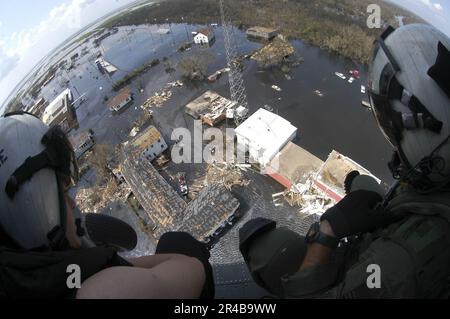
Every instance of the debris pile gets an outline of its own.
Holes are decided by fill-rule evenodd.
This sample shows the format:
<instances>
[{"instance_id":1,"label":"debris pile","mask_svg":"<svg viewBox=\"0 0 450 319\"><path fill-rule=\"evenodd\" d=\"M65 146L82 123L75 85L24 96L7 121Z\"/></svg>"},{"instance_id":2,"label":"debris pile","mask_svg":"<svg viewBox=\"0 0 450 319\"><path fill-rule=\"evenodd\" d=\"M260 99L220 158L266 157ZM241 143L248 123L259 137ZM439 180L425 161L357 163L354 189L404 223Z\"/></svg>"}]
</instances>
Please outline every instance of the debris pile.
<instances>
[{"instance_id":1,"label":"debris pile","mask_svg":"<svg viewBox=\"0 0 450 319\"><path fill-rule=\"evenodd\" d=\"M127 198L131 193L131 189L125 184L118 186L113 178L105 185L101 186L96 186L91 188L79 190L75 200L79 209L84 213L99 213L107 207L111 202L111 198L125 202Z\"/></svg>"},{"instance_id":2,"label":"debris pile","mask_svg":"<svg viewBox=\"0 0 450 319\"><path fill-rule=\"evenodd\" d=\"M163 154L157 158L154 162L153 164L157 169L161 169L169 163L170 163L170 159Z\"/></svg>"},{"instance_id":3,"label":"debris pile","mask_svg":"<svg viewBox=\"0 0 450 319\"><path fill-rule=\"evenodd\" d=\"M129 136L134 138L135 137L136 137L140 130L140 128L138 127L134 127L131 131L129 135Z\"/></svg>"},{"instance_id":4,"label":"debris pile","mask_svg":"<svg viewBox=\"0 0 450 319\"><path fill-rule=\"evenodd\" d=\"M195 198L198 193L205 187L207 186L219 184L224 185L230 192L233 187L246 187L250 184L250 180L245 179L243 173L247 169L242 165L238 165L223 163L221 164L210 164L207 169L204 179L200 179L195 181L190 187L191 196Z\"/></svg>"},{"instance_id":5,"label":"debris pile","mask_svg":"<svg viewBox=\"0 0 450 319\"><path fill-rule=\"evenodd\" d=\"M289 42L284 39L280 37L276 37L273 41L268 44L255 52L251 57L253 59L257 61L260 65L264 67L268 67L278 65L284 61L285 59L294 54L295 50L293 46Z\"/></svg>"},{"instance_id":6,"label":"debris pile","mask_svg":"<svg viewBox=\"0 0 450 319\"><path fill-rule=\"evenodd\" d=\"M292 188L287 190L283 193L273 195L274 199L278 197L284 196L286 200L292 207L297 206L301 207L300 213L305 214L316 214L321 215L335 204L331 199L322 192L317 189L314 184L311 178L304 184L293 185Z\"/></svg>"},{"instance_id":7,"label":"debris pile","mask_svg":"<svg viewBox=\"0 0 450 319\"><path fill-rule=\"evenodd\" d=\"M143 105L142 104L142 109L147 110L154 107L160 107L172 97L172 93L171 89L175 87L182 87L183 83L180 81L174 81L176 82L171 82L167 84L166 85L163 89L157 92L151 97L145 101Z\"/></svg>"},{"instance_id":8,"label":"debris pile","mask_svg":"<svg viewBox=\"0 0 450 319\"><path fill-rule=\"evenodd\" d=\"M224 68L217 71L213 74L208 77L208 81L211 83L215 82L216 81L225 73L229 72L230 70L230 68Z\"/></svg>"}]
</instances>

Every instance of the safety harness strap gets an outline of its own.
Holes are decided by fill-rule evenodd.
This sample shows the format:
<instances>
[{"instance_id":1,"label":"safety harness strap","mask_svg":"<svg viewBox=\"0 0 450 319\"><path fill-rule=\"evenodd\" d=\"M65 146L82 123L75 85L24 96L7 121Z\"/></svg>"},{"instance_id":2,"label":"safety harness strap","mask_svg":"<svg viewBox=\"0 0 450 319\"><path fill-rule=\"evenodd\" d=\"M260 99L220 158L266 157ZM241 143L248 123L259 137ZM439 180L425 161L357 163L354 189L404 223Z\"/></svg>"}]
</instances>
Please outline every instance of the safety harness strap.
<instances>
[{"instance_id":1,"label":"safety harness strap","mask_svg":"<svg viewBox=\"0 0 450 319\"><path fill-rule=\"evenodd\" d=\"M59 162L53 151L49 147L39 154L33 157L28 157L22 165L18 167L9 179L6 185L5 191L12 200L18 191L21 185L32 178L35 173L45 168L56 168L59 166Z\"/></svg>"}]
</instances>

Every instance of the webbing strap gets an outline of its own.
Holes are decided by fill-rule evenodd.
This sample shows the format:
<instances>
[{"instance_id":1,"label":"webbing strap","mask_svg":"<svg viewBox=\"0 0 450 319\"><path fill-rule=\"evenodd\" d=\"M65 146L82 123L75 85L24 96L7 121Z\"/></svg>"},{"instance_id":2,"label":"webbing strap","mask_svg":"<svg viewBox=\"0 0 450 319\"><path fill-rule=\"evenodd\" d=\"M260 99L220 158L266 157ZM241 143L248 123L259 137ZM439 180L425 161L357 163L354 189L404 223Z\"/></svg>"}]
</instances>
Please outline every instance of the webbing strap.
<instances>
[{"instance_id":1,"label":"webbing strap","mask_svg":"<svg viewBox=\"0 0 450 319\"><path fill-rule=\"evenodd\" d=\"M48 148L36 156L27 158L21 166L17 168L7 182L5 190L10 199L13 199L15 195L18 191L21 185L32 178L35 173L45 168L55 168L58 166L58 162L56 158Z\"/></svg>"}]
</instances>

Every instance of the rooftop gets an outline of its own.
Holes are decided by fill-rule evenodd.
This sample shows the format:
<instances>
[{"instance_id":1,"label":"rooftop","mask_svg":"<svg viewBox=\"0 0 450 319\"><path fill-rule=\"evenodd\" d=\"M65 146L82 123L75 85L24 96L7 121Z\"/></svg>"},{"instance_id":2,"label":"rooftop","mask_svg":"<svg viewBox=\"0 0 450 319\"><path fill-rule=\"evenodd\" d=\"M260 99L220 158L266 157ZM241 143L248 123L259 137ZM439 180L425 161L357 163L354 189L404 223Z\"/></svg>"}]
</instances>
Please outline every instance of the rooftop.
<instances>
[{"instance_id":1,"label":"rooftop","mask_svg":"<svg viewBox=\"0 0 450 319\"><path fill-rule=\"evenodd\" d=\"M52 120L58 116L61 111L64 111L67 107L68 102L72 100L72 94L70 90L71 89L66 89L49 104L45 110L42 118L43 122L48 124L52 122Z\"/></svg>"},{"instance_id":2,"label":"rooftop","mask_svg":"<svg viewBox=\"0 0 450 319\"><path fill-rule=\"evenodd\" d=\"M279 116L273 113L261 108L247 119L244 123L237 127L235 133L239 136L244 138L250 142L253 148L263 149L265 154L269 155L270 160L276 155L291 138L297 132L297 128L293 126L290 122Z\"/></svg>"},{"instance_id":3,"label":"rooftop","mask_svg":"<svg viewBox=\"0 0 450 319\"><path fill-rule=\"evenodd\" d=\"M333 150L329 156L327 160L321 168L318 173L315 181L319 183L319 187L323 189L323 185L326 188L325 191L330 192L330 191L336 195L337 199L345 197L344 182L347 174L354 170L358 171L363 175L368 175L373 177L380 183L382 182L362 166L351 159Z\"/></svg>"},{"instance_id":4,"label":"rooftop","mask_svg":"<svg viewBox=\"0 0 450 319\"><path fill-rule=\"evenodd\" d=\"M142 206L151 222L149 229L153 231L149 234L157 241L163 234L169 231L183 231L187 232L200 241L213 233L230 217L236 212L240 205L240 203L224 185L215 183L208 186L202 189L193 201L187 204L176 191L153 166L149 161L131 158L129 152L125 154L126 158L122 165L122 174L125 180Z\"/></svg>"},{"instance_id":5,"label":"rooftop","mask_svg":"<svg viewBox=\"0 0 450 319\"><path fill-rule=\"evenodd\" d=\"M278 32L278 30L274 28L265 27L255 26L250 28L246 31L262 33L269 33Z\"/></svg>"},{"instance_id":6,"label":"rooftop","mask_svg":"<svg viewBox=\"0 0 450 319\"><path fill-rule=\"evenodd\" d=\"M169 231L174 231L178 229L181 221L183 220L183 212L187 205L186 203L147 160L134 159L129 156L122 164L122 174L151 221L153 225L148 225L157 228L152 232L153 237L156 241L165 233Z\"/></svg>"},{"instance_id":7,"label":"rooftop","mask_svg":"<svg viewBox=\"0 0 450 319\"><path fill-rule=\"evenodd\" d=\"M160 132L154 126L150 126L132 141L131 145L135 148L140 151L144 151L145 150L162 138L162 136Z\"/></svg>"},{"instance_id":8,"label":"rooftop","mask_svg":"<svg viewBox=\"0 0 450 319\"><path fill-rule=\"evenodd\" d=\"M257 60L255 61L261 62L273 60L278 60L289 56L295 53L295 49L291 43L277 36L273 41L259 49L252 55L252 59Z\"/></svg>"},{"instance_id":9,"label":"rooftop","mask_svg":"<svg viewBox=\"0 0 450 319\"><path fill-rule=\"evenodd\" d=\"M213 29L211 28L204 28L197 31L198 34L202 34L208 37L209 37L214 34Z\"/></svg>"},{"instance_id":10,"label":"rooftop","mask_svg":"<svg viewBox=\"0 0 450 319\"><path fill-rule=\"evenodd\" d=\"M303 184L313 175L317 173L324 163L324 162L304 149L291 142L289 142L282 150L279 155L272 160L269 167L273 173L281 175L281 180L271 175L273 177L284 185L289 188L294 184ZM286 181L282 180L286 178Z\"/></svg>"},{"instance_id":11,"label":"rooftop","mask_svg":"<svg viewBox=\"0 0 450 319\"><path fill-rule=\"evenodd\" d=\"M186 109L187 113L196 118L206 117L213 118L225 113L226 109L234 105L235 103L223 97L217 93L212 91L206 91L204 94L197 98L193 101L186 105Z\"/></svg>"},{"instance_id":12,"label":"rooftop","mask_svg":"<svg viewBox=\"0 0 450 319\"><path fill-rule=\"evenodd\" d=\"M126 99L130 97L131 93L130 89L127 87L119 91L119 93L113 98L109 100L107 104L109 108L112 108L123 103Z\"/></svg>"},{"instance_id":13,"label":"rooftop","mask_svg":"<svg viewBox=\"0 0 450 319\"><path fill-rule=\"evenodd\" d=\"M213 233L222 225L224 221L231 217L236 212L240 205L239 202L223 184L215 184L214 185L208 186L202 189L195 199L191 202L183 213L184 217L181 228L178 230L189 233L195 238L200 241Z\"/></svg>"}]
</instances>

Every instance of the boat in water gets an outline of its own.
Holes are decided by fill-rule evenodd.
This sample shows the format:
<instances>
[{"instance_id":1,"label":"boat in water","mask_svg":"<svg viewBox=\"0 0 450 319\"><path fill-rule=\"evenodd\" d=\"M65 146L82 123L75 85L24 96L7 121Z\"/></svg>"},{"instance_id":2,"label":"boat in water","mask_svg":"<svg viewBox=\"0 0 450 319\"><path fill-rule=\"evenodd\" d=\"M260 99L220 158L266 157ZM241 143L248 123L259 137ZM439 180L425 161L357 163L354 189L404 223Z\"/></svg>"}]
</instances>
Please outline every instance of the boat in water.
<instances>
[{"instance_id":1,"label":"boat in water","mask_svg":"<svg viewBox=\"0 0 450 319\"><path fill-rule=\"evenodd\" d=\"M343 73L335 72L335 75L344 80L346 79L346 77Z\"/></svg>"}]
</instances>

